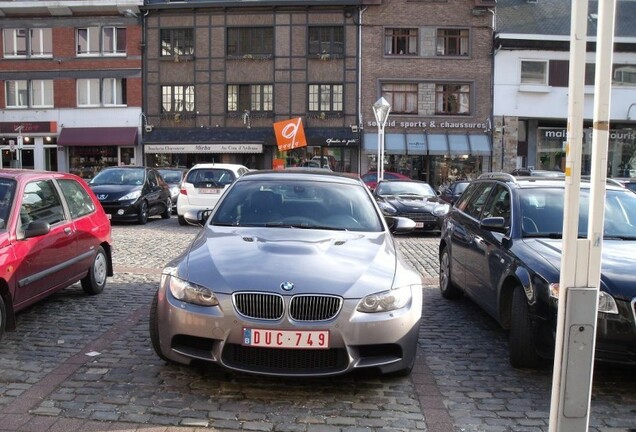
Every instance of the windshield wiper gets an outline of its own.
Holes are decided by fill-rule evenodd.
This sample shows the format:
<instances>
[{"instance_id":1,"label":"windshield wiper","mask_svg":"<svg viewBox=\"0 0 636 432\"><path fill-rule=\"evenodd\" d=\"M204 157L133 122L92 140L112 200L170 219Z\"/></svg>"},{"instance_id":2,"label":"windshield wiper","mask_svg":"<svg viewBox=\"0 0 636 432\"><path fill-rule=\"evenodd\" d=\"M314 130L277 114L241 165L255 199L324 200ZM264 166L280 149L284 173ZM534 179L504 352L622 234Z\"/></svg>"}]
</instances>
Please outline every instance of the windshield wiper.
<instances>
[{"instance_id":1,"label":"windshield wiper","mask_svg":"<svg viewBox=\"0 0 636 432\"><path fill-rule=\"evenodd\" d=\"M331 226L321 225L305 223L292 223L274 222L270 222L263 225L267 227L284 228L289 228L308 229L331 230L345 230L347 229Z\"/></svg>"},{"instance_id":2,"label":"windshield wiper","mask_svg":"<svg viewBox=\"0 0 636 432\"><path fill-rule=\"evenodd\" d=\"M612 240L621 240L632 241L636 240L636 236L631 236L613 235L604 235L603 239Z\"/></svg>"}]
</instances>

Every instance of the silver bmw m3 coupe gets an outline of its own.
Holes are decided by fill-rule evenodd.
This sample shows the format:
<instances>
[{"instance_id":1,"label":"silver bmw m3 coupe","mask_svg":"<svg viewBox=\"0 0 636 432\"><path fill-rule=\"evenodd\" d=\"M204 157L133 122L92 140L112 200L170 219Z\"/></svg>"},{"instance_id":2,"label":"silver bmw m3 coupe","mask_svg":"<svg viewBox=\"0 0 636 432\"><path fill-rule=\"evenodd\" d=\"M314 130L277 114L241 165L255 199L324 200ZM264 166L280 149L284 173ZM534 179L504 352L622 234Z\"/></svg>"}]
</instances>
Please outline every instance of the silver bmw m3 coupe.
<instances>
[{"instance_id":1,"label":"silver bmw m3 coupe","mask_svg":"<svg viewBox=\"0 0 636 432\"><path fill-rule=\"evenodd\" d=\"M375 369L384 374L409 374L414 364L422 309L422 277L403 260L392 233L413 231L415 223L407 218L383 216L370 192L361 180L319 169L252 171L239 178L229 187L213 210L186 213L188 223L203 225L187 251L164 267L159 288L153 300L150 315L150 334L153 347L161 359L186 365L195 360L212 362L230 370L277 376L325 376L341 374L364 368Z\"/></svg>"}]
</instances>

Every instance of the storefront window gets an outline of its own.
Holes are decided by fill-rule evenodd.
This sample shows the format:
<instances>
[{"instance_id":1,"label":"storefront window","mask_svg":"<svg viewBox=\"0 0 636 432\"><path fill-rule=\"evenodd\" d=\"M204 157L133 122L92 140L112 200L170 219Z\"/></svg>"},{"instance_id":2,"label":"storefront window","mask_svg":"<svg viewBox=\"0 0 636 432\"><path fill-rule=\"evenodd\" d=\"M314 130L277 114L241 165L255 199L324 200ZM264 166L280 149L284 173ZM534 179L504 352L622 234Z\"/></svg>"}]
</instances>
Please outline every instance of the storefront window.
<instances>
[{"instance_id":1,"label":"storefront window","mask_svg":"<svg viewBox=\"0 0 636 432\"><path fill-rule=\"evenodd\" d=\"M70 172L79 176L85 179L89 179L104 168L108 166L114 166L118 165L117 146L107 146L103 147L91 146L79 146L77 147L69 147L69 160Z\"/></svg>"}]
</instances>

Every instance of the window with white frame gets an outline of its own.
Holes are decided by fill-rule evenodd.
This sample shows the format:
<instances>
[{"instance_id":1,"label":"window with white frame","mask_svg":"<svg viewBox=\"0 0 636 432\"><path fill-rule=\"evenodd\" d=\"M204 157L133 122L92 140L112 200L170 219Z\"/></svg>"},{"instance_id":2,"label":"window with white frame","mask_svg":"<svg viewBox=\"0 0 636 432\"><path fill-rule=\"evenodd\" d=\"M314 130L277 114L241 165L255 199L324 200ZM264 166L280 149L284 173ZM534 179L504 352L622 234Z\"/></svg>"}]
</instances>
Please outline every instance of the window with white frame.
<instances>
[{"instance_id":1,"label":"window with white frame","mask_svg":"<svg viewBox=\"0 0 636 432\"><path fill-rule=\"evenodd\" d=\"M418 28L387 28L385 31L385 55L418 55Z\"/></svg>"},{"instance_id":2,"label":"window with white frame","mask_svg":"<svg viewBox=\"0 0 636 432\"><path fill-rule=\"evenodd\" d=\"M267 84L233 84L227 86L227 112L248 111L273 111L273 85Z\"/></svg>"},{"instance_id":3,"label":"window with white frame","mask_svg":"<svg viewBox=\"0 0 636 432\"><path fill-rule=\"evenodd\" d=\"M6 108L28 108L28 80L6 80L5 82Z\"/></svg>"},{"instance_id":4,"label":"window with white frame","mask_svg":"<svg viewBox=\"0 0 636 432\"><path fill-rule=\"evenodd\" d=\"M54 102L53 97L53 80L31 80L31 106L36 107L53 107Z\"/></svg>"},{"instance_id":5,"label":"window with white frame","mask_svg":"<svg viewBox=\"0 0 636 432\"><path fill-rule=\"evenodd\" d=\"M107 78L103 80L102 86L103 90L102 93L103 105L107 106L118 105L126 105L126 79Z\"/></svg>"},{"instance_id":6,"label":"window with white frame","mask_svg":"<svg viewBox=\"0 0 636 432\"><path fill-rule=\"evenodd\" d=\"M418 114L418 83L383 83L381 86L381 94L391 105L391 112L397 114Z\"/></svg>"},{"instance_id":7,"label":"window with white frame","mask_svg":"<svg viewBox=\"0 0 636 432\"><path fill-rule=\"evenodd\" d=\"M161 86L162 98L162 113L168 113L193 112L195 108L195 99L194 86L171 85L173 86Z\"/></svg>"},{"instance_id":8,"label":"window with white frame","mask_svg":"<svg viewBox=\"0 0 636 432\"><path fill-rule=\"evenodd\" d=\"M21 28L19 29L3 29L4 53L4 58L17 57L52 57L52 28L33 28L31 29Z\"/></svg>"},{"instance_id":9,"label":"window with white frame","mask_svg":"<svg viewBox=\"0 0 636 432\"><path fill-rule=\"evenodd\" d=\"M536 85L547 85L548 79L548 64L547 60L522 60L521 65L520 84Z\"/></svg>"},{"instance_id":10,"label":"window with white frame","mask_svg":"<svg viewBox=\"0 0 636 432\"><path fill-rule=\"evenodd\" d=\"M470 84L450 83L444 84L436 84L436 114L466 115L470 114Z\"/></svg>"},{"instance_id":11,"label":"window with white frame","mask_svg":"<svg viewBox=\"0 0 636 432\"><path fill-rule=\"evenodd\" d=\"M310 84L308 90L309 102L309 106L308 108L310 112L338 112L343 110L343 85L339 84Z\"/></svg>"},{"instance_id":12,"label":"window with white frame","mask_svg":"<svg viewBox=\"0 0 636 432\"><path fill-rule=\"evenodd\" d=\"M92 27L78 28L76 31L76 55L100 55L100 44L99 40L100 28L96 26Z\"/></svg>"},{"instance_id":13,"label":"window with white frame","mask_svg":"<svg viewBox=\"0 0 636 432\"><path fill-rule=\"evenodd\" d=\"M122 55L126 53L126 28L120 27L114 27L108 26L102 28L102 49L104 55Z\"/></svg>"},{"instance_id":14,"label":"window with white frame","mask_svg":"<svg viewBox=\"0 0 636 432\"><path fill-rule=\"evenodd\" d=\"M77 107L100 106L100 79L77 79Z\"/></svg>"}]
</instances>

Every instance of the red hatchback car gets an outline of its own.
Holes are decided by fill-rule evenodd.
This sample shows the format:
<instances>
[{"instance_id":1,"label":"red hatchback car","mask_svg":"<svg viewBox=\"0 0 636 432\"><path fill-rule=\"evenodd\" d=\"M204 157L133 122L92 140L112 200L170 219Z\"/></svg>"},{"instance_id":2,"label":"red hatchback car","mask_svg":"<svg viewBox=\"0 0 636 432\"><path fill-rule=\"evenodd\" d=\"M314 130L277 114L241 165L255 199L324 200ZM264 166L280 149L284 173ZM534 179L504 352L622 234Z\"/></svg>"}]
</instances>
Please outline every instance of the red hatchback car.
<instances>
[{"instance_id":1,"label":"red hatchback car","mask_svg":"<svg viewBox=\"0 0 636 432\"><path fill-rule=\"evenodd\" d=\"M107 277L113 275L111 224L101 205L84 180L77 176L66 173L25 170L5 169L0 172L0 338L6 330L14 330L16 324L15 313L53 293L79 281L86 294L98 294L104 289Z\"/></svg>"}]
</instances>

